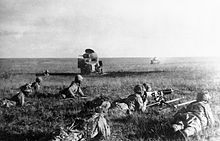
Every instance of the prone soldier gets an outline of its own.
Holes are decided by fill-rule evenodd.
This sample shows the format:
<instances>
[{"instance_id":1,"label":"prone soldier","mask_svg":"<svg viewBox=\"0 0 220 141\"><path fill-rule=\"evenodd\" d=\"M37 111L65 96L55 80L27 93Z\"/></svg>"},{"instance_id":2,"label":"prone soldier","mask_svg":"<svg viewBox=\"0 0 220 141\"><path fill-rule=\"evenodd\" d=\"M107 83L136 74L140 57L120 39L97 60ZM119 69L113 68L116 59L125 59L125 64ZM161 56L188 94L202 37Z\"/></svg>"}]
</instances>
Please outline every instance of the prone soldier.
<instances>
[{"instance_id":1,"label":"prone soldier","mask_svg":"<svg viewBox=\"0 0 220 141\"><path fill-rule=\"evenodd\" d=\"M37 94L37 91L38 93L40 89L40 85L42 81L42 78L41 77L37 77L35 82L31 83L33 84L26 83L26 84L21 86L20 88L19 86L19 92L15 94L15 95L10 98L6 98L2 101L2 103L3 101L2 106L8 107L15 106L23 106L25 102L25 96L28 97L33 96Z\"/></svg>"},{"instance_id":2,"label":"prone soldier","mask_svg":"<svg viewBox=\"0 0 220 141\"><path fill-rule=\"evenodd\" d=\"M80 75L76 75L75 78L75 80L71 82L72 83L68 86L70 87L65 88L58 93L64 98L76 98L78 96L84 97L85 96L83 92L84 91L82 91L80 86L83 79L84 78Z\"/></svg>"},{"instance_id":3,"label":"prone soldier","mask_svg":"<svg viewBox=\"0 0 220 141\"><path fill-rule=\"evenodd\" d=\"M146 106L148 103L148 99L146 98L144 98L144 94L146 89L145 88L143 85L137 85L134 87L134 91L135 93L130 95L125 99L125 103L127 104L130 111L140 111L144 112L146 110Z\"/></svg>"},{"instance_id":4,"label":"prone soldier","mask_svg":"<svg viewBox=\"0 0 220 141\"><path fill-rule=\"evenodd\" d=\"M175 133L175 137L180 138L187 140L188 137L194 135L199 132L200 132L208 127L212 127L213 126L215 121L214 118L211 108L209 104L211 97L208 91L203 91L199 93L198 92L196 101L190 104L185 108L180 109L175 115L174 117L174 121L172 125L172 127Z\"/></svg>"},{"instance_id":5,"label":"prone soldier","mask_svg":"<svg viewBox=\"0 0 220 141\"><path fill-rule=\"evenodd\" d=\"M127 98L118 100L114 102L113 103L110 111L114 113L115 112L116 112L118 116L126 116L127 114L131 114L132 112L137 111L144 112L146 110L146 106L148 103L148 99L145 95L146 92L149 92L147 91L152 89L151 88L149 84L144 86L145 85L139 84L135 86L133 90L134 90L134 94L129 95Z\"/></svg>"},{"instance_id":6,"label":"prone soldier","mask_svg":"<svg viewBox=\"0 0 220 141\"><path fill-rule=\"evenodd\" d=\"M41 85L41 83L43 79L41 77L37 77L35 81L36 82L30 83L32 84L26 83L26 84L21 86L20 89L20 91L24 93L26 95L24 96L30 97L28 96L33 96L38 95L36 94L40 91Z\"/></svg>"},{"instance_id":7,"label":"prone soldier","mask_svg":"<svg viewBox=\"0 0 220 141\"><path fill-rule=\"evenodd\" d=\"M18 106L23 106L25 102L25 96L23 92L19 92L10 98L5 98L2 102L1 106L5 107Z\"/></svg>"},{"instance_id":8,"label":"prone soldier","mask_svg":"<svg viewBox=\"0 0 220 141\"><path fill-rule=\"evenodd\" d=\"M105 115L108 110L110 106L110 103L106 101L105 101L100 105L102 106L97 107L96 111L93 113L85 116L83 113L83 116L77 117L70 127L69 127L66 129L65 129L61 127L59 131L58 130L58 135L53 138L52 141L61 141L65 140L65 141L69 140L74 141L87 141L85 140L94 141L98 141L105 140L109 139L110 135L110 127L106 120Z\"/></svg>"},{"instance_id":9,"label":"prone soldier","mask_svg":"<svg viewBox=\"0 0 220 141\"><path fill-rule=\"evenodd\" d=\"M34 95L38 93L40 90L42 79L41 77L37 77L35 81L35 83L34 81L31 85L32 90L33 88Z\"/></svg>"}]
</instances>

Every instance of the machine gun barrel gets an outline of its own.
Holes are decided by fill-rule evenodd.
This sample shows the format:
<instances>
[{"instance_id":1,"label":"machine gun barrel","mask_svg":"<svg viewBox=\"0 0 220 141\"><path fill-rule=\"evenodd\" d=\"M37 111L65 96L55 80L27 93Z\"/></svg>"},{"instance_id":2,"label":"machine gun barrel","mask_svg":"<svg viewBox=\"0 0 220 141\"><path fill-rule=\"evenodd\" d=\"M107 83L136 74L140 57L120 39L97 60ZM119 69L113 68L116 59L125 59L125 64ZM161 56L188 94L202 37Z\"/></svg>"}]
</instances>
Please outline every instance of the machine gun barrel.
<instances>
[{"instance_id":1,"label":"machine gun barrel","mask_svg":"<svg viewBox=\"0 0 220 141\"><path fill-rule=\"evenodd\" d=\"M162 92L164 95L171 94L172 94L173 90L173 89L170 88L170 89L159 90L158 92Z\"/></svg>"}]
</instances>

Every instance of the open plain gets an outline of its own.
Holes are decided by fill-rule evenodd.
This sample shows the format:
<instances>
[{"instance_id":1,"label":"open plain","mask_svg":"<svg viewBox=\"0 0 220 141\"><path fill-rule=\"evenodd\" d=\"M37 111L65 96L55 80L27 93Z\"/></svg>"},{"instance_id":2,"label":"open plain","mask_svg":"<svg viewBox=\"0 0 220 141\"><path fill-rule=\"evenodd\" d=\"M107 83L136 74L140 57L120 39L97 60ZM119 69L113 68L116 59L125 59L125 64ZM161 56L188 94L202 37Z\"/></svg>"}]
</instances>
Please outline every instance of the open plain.
<instances>
[{"instance_id":1,"label":"open plain","mask_svg":"<svg viewBox=\"0 0 220 141\"><path fill-rule=\"evenodd\" d=\"M137 84L147 82L151 84L154 90L158 90L167 88L171 88L175 90L172 95L167 96L167 99L171 99L181 97L185 98L178 102L184 102L195 99L197 91L204 89L208 90L212 95L211 106L216 119L216 124L214 128L203 132L199 136L190 138L193 140L219 140L220 133L218 120L220 119L220 58L161 58L160 64L156 64L150 65L150 58L102 58L105 75L83 75L84 79L82 86L84 92L90 100L101 95L108 96L111 101L115 100L119 98L123 98L133 93L133 87ZM43 77L42 88L42 93L45 97L35 98L26 98L27 105L23 107L0 108L0 140L19 140L23 141L44 140L49 140L53 135L58 126L68 126L74 120L76 113L80 111L82 104L85 100L61 100L50 96L56 94L65 86L69 85L79 71L77 68L77 59L68 58L64 59L51 58L49 59L0 59L0 98L10 97L16 93L21 85L34 81L37 75L47 69L51 72L49 77ZM110 140L113 141L125 140L129 141L138 140L142 141L159 140L170 140L170 123L176 110L167 109L162 111L160 107L153 107L147 109L146 113L135 113L128 117L121 118L114 114L110 113L107 119L111 129L111 135Z\"/></svg>"}]
</instances>

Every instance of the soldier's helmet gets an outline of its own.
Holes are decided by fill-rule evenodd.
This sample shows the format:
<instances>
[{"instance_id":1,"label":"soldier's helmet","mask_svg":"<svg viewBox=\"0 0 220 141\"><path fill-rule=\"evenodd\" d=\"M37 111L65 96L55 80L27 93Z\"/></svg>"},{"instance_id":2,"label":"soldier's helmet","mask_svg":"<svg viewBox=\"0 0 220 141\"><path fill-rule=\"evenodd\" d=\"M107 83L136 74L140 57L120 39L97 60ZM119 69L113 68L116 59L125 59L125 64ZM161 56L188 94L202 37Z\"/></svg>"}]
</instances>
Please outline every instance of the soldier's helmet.
<instances>
[{"instance_id":1,"label":"soldier's helmet","mask_svg":"<svg viewBox=\"0 0 220 141\"><path fill-rule=\"evenodd\" d=\"M83 79L84 78L80 75L76 75L75 78L75 82L79 82L80 83Z\"/></svg>"},{"instance_id":2,"label":"soldier's helmet","mask_svg":"<svg viewBox=\"0 0 220 141\"><path fill-rule=\"evenodd\" d=\"M144 90L143 86L141 85L136 85L134 88L134 92L138 94L143 94Z\"/></svg>"},{"instance_id":3,"label":"soldier's helmet","mask_svg":"<svg viewBox=\"0 0 220 141\"><path fill-rule=\"evenodd\" d=\"M203 91L197 94L197 101L209 101L211 98L211 96L209 92L205 90L203 90Z\"/></svg>"},{"instance_id":4,"label":"soldier's helmet","mask_svg":"<svg viewBox=\"0 0 220 141\"><path fill-rule=\"evenodd\" d=\"M145 86L145 91L147 92L152 91L151 85L148 83L143 83L144 88Z\"/></svg>"},{"instance_id":5,"label":"soldier's helmet","mask_svg":"<svg viewBox=\"0 0 220 141\"><path fill-rule=\"evenodd\" d=\"M44 80L40 77L37 77L36 80L36 82L40 83Z\"/></svg>"}]
</instances>

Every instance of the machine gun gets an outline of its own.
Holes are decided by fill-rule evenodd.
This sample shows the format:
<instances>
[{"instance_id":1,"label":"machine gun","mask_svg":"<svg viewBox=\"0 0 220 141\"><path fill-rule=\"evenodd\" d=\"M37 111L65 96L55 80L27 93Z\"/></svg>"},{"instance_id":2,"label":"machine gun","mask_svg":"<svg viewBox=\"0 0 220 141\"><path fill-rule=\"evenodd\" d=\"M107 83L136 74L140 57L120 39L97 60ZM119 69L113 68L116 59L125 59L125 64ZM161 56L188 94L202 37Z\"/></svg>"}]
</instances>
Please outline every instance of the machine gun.
<instances>
[{"instance_id":1,"label":"machine gun","mask_svg":"<svg viewBox=\"0 0 220 141\"><path fill-rule=\"evenodd\" d=\"M148 105L146 106L149 107L156 105L162 106L164 104L170 107L172 107L172 105L168 104L172 102L178 101L183 98L178 98L171 100L167 101L165 97L165 95L167 95L172 94L174 90L172 89L163 89L165 90L161 90L149 92L145 92L144 97L145 99L148 98L152 97L155 101L156 102Z\"/></svg>"},{"instance_id":2,"label":"machine gun","mask_svg":"<svg viewBox=\"0 0 220 141\"><path fill-rule=\"evenodd\" d=\"M162 100L166 100L165 99L164 95L168 95L173 93L173 89L163 89L165 90L161 90L149 92L145 92L144 97L146 98L150 97L154 98L155 101L158 102Z\"/></svg>"}]
</instances>

